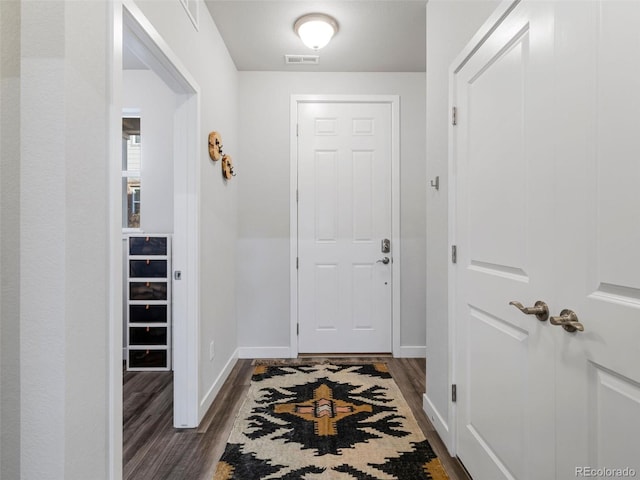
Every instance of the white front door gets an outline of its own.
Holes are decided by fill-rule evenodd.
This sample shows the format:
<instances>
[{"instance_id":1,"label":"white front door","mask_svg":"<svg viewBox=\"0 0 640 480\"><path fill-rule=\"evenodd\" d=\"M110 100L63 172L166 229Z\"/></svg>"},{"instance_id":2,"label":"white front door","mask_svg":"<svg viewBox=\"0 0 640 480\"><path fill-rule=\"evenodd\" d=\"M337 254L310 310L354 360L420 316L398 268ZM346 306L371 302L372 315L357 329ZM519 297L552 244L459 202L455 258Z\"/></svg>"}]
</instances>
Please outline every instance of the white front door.
<instances>
[{"instance_id":1,"label":"white front door","mask_svg":"<svg viewBox=\"0 0 640 480\"><path fill-rule=\"evenodd\" d=\"M640 427L640 193L640 137L634 120L640 116L640 90L635 79L640 68L640 45L637 41L640 7L639 2L539 2L522 0L496 26L454 74L454 96L458 110L458 125L453 127L456 194L455 234L459 249L455 293L457 412L457 452L474 479L527 479L608 478L640 475L640 450L635 438ZM519 312L509 302L516 300L530 307L537 299L547 302L552 318L545 322ZM571 332L557 324L569 321L579 329Z\"/></svg>"},{"instance_id":2,"label":"white front door","mask_svg":"<svg viewBox=\"0 0 640 480\"><path fill-rule=\"evenodd\" d=\"M351 353L392 352L392 250L384 253L383 242L391 239L391 153L391 105L387 103L299 103L298 108L298 315L299 330L298 349L301 353Z\"/></svg>"}]
</instances>

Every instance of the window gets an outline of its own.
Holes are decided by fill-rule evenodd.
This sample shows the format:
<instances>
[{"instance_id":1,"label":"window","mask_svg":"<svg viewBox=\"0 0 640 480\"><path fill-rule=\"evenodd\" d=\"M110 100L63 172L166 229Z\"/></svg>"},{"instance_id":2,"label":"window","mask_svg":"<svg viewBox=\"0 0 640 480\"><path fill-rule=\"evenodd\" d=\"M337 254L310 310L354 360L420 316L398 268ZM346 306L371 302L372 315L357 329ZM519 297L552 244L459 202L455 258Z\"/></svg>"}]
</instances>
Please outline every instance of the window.
<instances>
[{"instance_id":1,"label":"window","mask_svg":"<svg viewBox=\"0 0 640 480\"><path fill-rule=\"evenodd\" d=\"M141 171L141 150L140 117L125 117L122 122L123 142L122 188L123 196L123 218L122 225L123 229L140 229L141 199L140 173Z\"/></svg>"}]
</instances>

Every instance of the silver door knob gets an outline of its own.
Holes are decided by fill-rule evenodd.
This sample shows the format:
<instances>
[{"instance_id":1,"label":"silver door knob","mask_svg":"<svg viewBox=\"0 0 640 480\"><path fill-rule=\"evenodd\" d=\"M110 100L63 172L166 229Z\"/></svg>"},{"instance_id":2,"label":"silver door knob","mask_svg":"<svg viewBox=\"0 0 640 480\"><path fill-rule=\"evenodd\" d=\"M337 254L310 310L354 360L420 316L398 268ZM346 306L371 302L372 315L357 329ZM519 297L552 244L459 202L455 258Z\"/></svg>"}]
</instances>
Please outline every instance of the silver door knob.
<instances>
[{"instance_id":1,"label":"silver door knob","mask_svg":"<svg viewBox=\"0 0 640 480\"><path fill-rule=\"evenodd\" d=\"M385 257L375 262L377 263L381 263L385 264L385 265L390 263L390 259L389 257Z\"/></svg>"},{"instance_id":2,"label":"silver door knob","mask_svg":"<svg viewBox=\"0 0 640 480\"><path fill-rule=\"evenodd\" d=\"M535 315L538 320L542 321L546 321L549 317L549 311L548 307L546 303L542 301L536 301L533 307L524 307L521 302L512 301L508 304L514 306L520 310L523 313L527 315Z\"/></svg>"},{"instance_id":3,"label":"silver door knob","mask_svg":"<svg viewBox=\"0 0 640 480\"><path fill-rule=\"evenodd\" d=\"M573 311L568 309L561 310L560 316L554 317L555 316L550 317L550 322L552 325L561 326L568 332L584 331L584 326L578 320L577 314Z\"/></svg>"}]
</instances>

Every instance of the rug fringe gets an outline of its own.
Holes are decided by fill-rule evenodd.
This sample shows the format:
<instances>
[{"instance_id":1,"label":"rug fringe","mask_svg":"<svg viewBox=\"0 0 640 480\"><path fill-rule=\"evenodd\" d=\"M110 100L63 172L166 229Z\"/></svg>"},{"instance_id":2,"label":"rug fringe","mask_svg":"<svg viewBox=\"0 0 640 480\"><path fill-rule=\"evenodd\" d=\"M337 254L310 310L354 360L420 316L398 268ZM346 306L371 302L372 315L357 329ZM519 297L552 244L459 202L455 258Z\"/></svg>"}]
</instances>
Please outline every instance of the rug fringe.
<instances>
[{"instance_id":1,"label":"rug fringe","mask_svg":"<svg viewBox=\"0 0 640 480\"><path fill-rule=\"evenodd\" d=\"M298 357L300 358L286 359L254 359L251 363L252 366L286 366L290 365L294 366L303 365L327 365L331 364L338 365L355 365L387 363L387 359L383 357L354 358L326 357Z\"/></svg>"}]
</instances>

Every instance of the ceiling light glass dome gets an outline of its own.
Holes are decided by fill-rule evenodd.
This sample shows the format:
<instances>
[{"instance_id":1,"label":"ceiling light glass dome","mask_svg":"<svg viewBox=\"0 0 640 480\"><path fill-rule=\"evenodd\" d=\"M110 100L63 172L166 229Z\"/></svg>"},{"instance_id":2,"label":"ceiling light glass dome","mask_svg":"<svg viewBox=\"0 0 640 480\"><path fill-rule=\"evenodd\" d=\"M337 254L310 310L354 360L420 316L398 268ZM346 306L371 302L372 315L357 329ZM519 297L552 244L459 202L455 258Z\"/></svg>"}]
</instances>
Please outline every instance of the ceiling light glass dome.
<instances>
[{"instance_id":1,"label":"ceiling light glass dome","mask_svg":"<svg viewBox=\"0 0 640 480\"><path fill-rule=\"evenodd\" d=\"M301 17L294 23L294 29L306 46L314 50L318 50L326 46L338 30L338 23L331 17L324 14L309 14Z\"/></svg>"}]
</instances>

